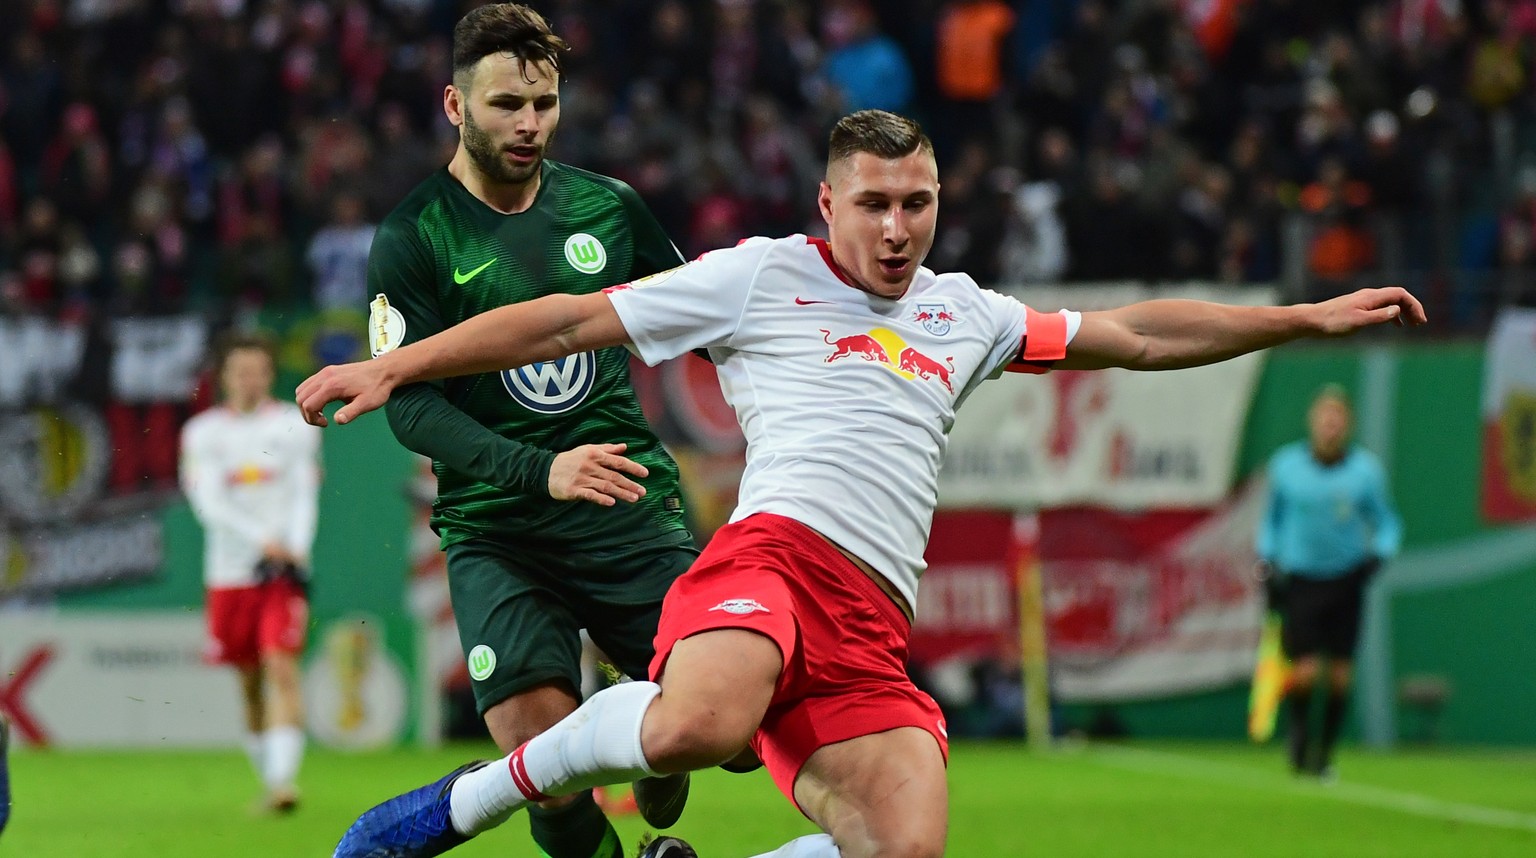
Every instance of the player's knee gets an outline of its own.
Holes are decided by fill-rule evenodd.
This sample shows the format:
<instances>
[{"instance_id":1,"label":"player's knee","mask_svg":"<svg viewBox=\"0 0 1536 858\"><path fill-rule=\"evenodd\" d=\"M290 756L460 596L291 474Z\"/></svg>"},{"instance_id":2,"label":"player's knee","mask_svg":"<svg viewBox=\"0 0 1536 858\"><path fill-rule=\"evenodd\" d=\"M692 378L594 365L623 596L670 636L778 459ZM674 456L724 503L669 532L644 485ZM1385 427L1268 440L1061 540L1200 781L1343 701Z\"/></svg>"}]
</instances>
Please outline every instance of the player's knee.
<instances>
[{"instance_id":1,"label":"player's knee","mask_svg":"<svg viewBox=\"0 0 1536 858\"><path fill-rule=\"evenodd\" d=\"M712 712L702 708L688 708L676 706L655 706L646 719L642 739L645 756L652 767L660 772L688 771L715 766L734 758L748 745L754 727L740 724L727 713Z\"/></svg>"},{"instance_id":2,"label":"player's knee","mask_svg":"<svg viewBox=\"0 0 1536 858\"><path fill-rule=\"evenodd\" d=\"M940 858L945 854L944 832L921 826L903 826L894 831L881 833L876 836L868 855L883 858ZM844 850L844 858L850 854L851 850Z\"/></svg>"},{"instance_id":3,"label":"player's knee","mask_svg":"<svg viewBox=\"0 0 1536 858\"><path fill-rule=\"evenodd\" d=\"M509 752L544 732L574 711L577 705L575 695L563 689L540 687L508 698L494 705L485 712L484 721L493 739L504 752Z\"/></svg>"}]
</instances>

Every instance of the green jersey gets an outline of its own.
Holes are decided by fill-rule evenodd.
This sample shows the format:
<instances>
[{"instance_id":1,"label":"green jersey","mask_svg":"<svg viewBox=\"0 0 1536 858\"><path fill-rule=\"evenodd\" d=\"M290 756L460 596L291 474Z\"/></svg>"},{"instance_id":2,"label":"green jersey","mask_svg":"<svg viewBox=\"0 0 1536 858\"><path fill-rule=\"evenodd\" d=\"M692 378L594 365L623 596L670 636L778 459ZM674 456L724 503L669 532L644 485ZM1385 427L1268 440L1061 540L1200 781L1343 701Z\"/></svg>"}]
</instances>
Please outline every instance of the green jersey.
<instances>
[{"instance_id":1,"label":"green jersey","mask_svg":"<svg viewBox=\"0 0 1536 858\"><path fill-rule=\"evenodd\" d=\"M686 534L676 465L646 423L630 382L629 351L616 347L523 367L399 388L386 408L392 429L404 445L433 459L439 487L432 520L444 547L472 537L492 537L552 550L608 551L659 538L681 539ZM511 215L499 213L474 196L444 167L419 185L379 226L369 255L368 280L371 294L370 341L375 354L422 339L487 310L556 293L584 294L669 269L683 260L634 191L622 182L546 160L538 193L529 210ZM627 443L624 455L649 469L640 501L605 507L585 501L563 502L549 497L547 479L556 453L594 443Z\"/></svg>"}]
</instances>

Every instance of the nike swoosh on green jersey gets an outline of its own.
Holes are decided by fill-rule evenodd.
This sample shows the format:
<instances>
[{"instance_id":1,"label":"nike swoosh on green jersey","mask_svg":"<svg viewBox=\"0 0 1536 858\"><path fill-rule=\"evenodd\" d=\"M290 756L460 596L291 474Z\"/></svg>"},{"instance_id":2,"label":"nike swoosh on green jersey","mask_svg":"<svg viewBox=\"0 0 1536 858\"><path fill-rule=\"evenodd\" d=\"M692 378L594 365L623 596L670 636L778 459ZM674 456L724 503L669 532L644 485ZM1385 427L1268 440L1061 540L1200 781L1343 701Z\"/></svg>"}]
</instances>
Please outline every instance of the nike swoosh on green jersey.
<instances>
[{"instance_id":1,"label":"nike swoosh on green jersey","mask_svg":"<svg viewBox=\"0 0 1536 858\"><path fill-rule=\"evenodd\" d=\"M459 285L464 285L495 262L498 258L493 258L485 263L466 274L462 274L456 266L453 275L455 283Z\"/></svg>"}]
</instances>

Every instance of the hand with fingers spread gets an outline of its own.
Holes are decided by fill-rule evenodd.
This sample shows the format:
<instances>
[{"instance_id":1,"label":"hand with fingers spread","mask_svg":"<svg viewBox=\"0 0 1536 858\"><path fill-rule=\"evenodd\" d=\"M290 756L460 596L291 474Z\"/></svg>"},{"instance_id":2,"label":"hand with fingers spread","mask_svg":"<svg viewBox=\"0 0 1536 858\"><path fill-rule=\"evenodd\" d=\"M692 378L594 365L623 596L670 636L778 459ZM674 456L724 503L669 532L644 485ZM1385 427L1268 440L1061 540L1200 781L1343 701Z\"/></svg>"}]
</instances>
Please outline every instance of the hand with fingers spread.
<instances>
[{"instance_id":1,"label":"hand with fingers spread","mask_svg":"<svg viewBox=\"0 0 1536 858\"><path fill-rule=\"evenodd\" d=\"M627 448L627 444L584 445L557 455L551 468L548 485L551 497L561 501L584 500L604 506L613 506L620 500L632 503L644 496L646 489L628 477L645 478L648 474L648 468L621 455Z\"/></svg>"},{"instance_id":2,"label":"hand with fingers spread","mask_svg":"<svg viewBox=\"0 0 1536 858\"><path fill-rule=\"evenodd\" d=\"M305 420L311 425L323 427L329 424L322 411L329 403L339 401L345 405L334 414L338 425L345 425L363 414L381 407L387 402L395 386L384 360L372 360L325 367L302 382L296 390L295 398Z\"/></svg>"},{"instance_id":3,"label":"hand with fingers spread","mask_svg":"<svg viewBox=\"0 0 1536 858\"><path fill-rule=\"evenodd\" d=\"M1423 305L1402 287L1363 289L1314 305L1319 333L1324 336L1343 336L1368 327L1393 321L1399 326L1424 324L1427 320Z\"/></svg>"}]
</instances>

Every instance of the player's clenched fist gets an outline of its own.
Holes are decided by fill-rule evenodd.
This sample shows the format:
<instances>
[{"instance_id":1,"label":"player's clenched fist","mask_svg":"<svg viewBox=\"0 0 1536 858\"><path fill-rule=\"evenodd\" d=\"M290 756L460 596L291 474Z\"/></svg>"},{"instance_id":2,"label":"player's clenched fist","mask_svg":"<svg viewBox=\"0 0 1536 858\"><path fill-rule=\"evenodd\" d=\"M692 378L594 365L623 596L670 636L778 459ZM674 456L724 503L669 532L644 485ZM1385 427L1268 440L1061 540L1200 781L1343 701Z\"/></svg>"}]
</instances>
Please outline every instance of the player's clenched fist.
<instances>
[{"instance_id":1,"label":"player's clenched fist","mask_svg":"<svg viewBox=\"0 0 1536 858\"><path fill-rule=\"evenodd\" d=\"M648 475L648 470L642 465L620 455L627 449L627 444L597 444L581 446L557 455L552 464L549 479L550 496L557 500L585 500L605 506L613 506L619 500L634 502L645 494L645 488L632 480L627 475L643 478Z\"/></svg>"},{"instance_id":2,"label":"player's clenched fist","mask_svg":"<svg viewBox=\"0 0 1536 858\"><path fill-rule=\"evenodd\" d=\"M345 405L335 413L337 424L344 425L359 416L382 406L387 402L394 386L382 361L365 361L325 367L301 383L296 390L296 402L308 424L323 427L329 424L322 411L329 403L339 401Z\"/></svg>"}]
</instances>

